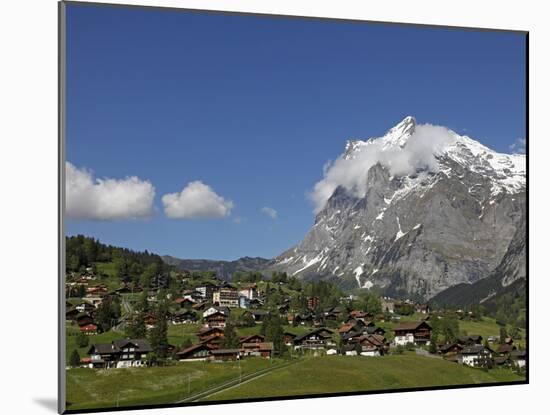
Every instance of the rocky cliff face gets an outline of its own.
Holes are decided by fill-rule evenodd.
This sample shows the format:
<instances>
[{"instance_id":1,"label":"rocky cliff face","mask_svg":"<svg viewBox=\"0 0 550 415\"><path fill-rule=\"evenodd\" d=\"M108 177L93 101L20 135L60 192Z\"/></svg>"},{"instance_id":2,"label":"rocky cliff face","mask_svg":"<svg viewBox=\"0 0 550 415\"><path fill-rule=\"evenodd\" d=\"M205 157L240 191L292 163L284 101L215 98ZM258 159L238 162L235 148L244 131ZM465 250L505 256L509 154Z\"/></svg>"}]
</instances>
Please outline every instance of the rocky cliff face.
<instances>
[{"instance_id":1,"label":"rocky cliff face","mask_svg":"<svg viewBox=\"0 0 550 415\"><path fill-rule=\"evenodd\" d=\"M470 138L439 127L417 126L414 118L408 117L381 138L349 141L338 161L340 167L353 169L353 175L364 165L364 178L351 184L345 180L333 190L328 199L319 208L313 226L301 243L276 258L275 268L303 278L331 278L347 288L359 287L370 288L376 286L385 294L427 299L457 284L471 284L488 277L499 267L508 269L500 284L507 285L525 276L525 249L520 246L525 240L526 205L525 156L496 153Z\"/></svg>"}]
</instances>

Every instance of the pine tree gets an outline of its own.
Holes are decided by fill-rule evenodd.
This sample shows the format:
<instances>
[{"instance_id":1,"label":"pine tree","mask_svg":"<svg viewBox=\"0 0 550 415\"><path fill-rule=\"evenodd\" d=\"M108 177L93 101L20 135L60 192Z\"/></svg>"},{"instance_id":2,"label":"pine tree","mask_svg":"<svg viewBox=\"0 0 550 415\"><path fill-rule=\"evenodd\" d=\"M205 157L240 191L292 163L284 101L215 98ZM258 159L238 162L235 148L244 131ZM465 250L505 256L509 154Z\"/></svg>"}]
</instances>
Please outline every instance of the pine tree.
<instances>
[{"instance_id":1,"label":"pine tree","mask_svg":"<svg viewBox=\"0 0 550 415\"><path fill-rule=\"evenodd\" d=\"M229 349L238 347L239 343L239 338L235 329L235 327L231 320L228 320L225 327L224 332L223 347L227 348Z\"/></svg>"},{"instance_id":2,"label":"pine tree","mask_svg":"<svg viewBox=\"0 0 550 415\"><path fill-rule=\"evenodd\" d=\"M149 335L149 339L151 347L157 356L162 358L166 356L166 346L168 345L167 334L167 313L165 305L162 303L158 305L155 314L155 326L150 330Z\"/></svg>"},{"instance_id":3,"label":"pine tree","mask_svg":"<svg viewBox=\"0 0 550 415\"><path fill-rule=\"evenodd\" d=\"M77 350L75 349L74 349L70 356L69 362L70 366L74 367L78 367L80 364L80 356Z\"/></svg>"}]
</instances>

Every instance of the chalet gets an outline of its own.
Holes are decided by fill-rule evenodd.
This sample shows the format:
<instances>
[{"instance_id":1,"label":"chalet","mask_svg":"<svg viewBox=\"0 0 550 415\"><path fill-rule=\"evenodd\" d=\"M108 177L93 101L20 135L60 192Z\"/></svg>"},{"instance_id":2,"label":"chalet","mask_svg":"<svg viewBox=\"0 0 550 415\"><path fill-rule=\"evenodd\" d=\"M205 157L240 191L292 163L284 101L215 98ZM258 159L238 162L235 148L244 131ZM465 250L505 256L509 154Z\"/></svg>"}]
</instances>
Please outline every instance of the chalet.
<instances>
[{"instance_id":1,"label":"chalet","mask_svg":"<svg viewBox=\"0 0 550 415\"><path fill-rule=\"evenodd\" d=\"M290 346L293 345L294 339L298 336L295 334L287 331L283 333L283 340L286 346Z\"/></svg>"},{"instance_id":2,"label":"chalet","mask_svg":"<svg viewBox=\"0 0 550 415\"><path fill-rule=\"evenodd\" d=\"M94 311L95 311L96 307L90 303L85 301L84 301L80 303L76 305L75 304L75 309L79 311L81 313L90 313Z\"/></svg>"},{"instance_id":3,"label":"chalet","mask_svg":"<svg viewBox=\"0 0 550 415\"><path fill-rule=\"evenodd\" d=\"M293 342L295 350L302 349L322 349L328 346L333 346L332 336L333 332L325 328L319 328L304 334L296 337Z\"/></svg>"},{"instance_id":4,"label":"chalet","mask_svg":"<svg viewBox=\"0 0 550 415\"><path fill-rule=\"evenodd\" d=\"M76 323L76 319L79 314L81 314L75 307L67 309L66 314L66 320L69 321L75 321Z\"/></svg>"},{"instance_id":5,"label":"chalet","mask_svg":"<svg viewBox=\"0 0 550 415\"><path fill-rule=\"evenodd\" d=\"M312 325L314 321L313 315L309 313L307 314L298 314L298 313L293 316L292 324L295 325Z\"/></svg>"},{"instance_id":6,"label":"chalet","mask_svg":"<svg viewBox=\"0 0 550 415\"><path fill-rule=\"evenodd\" d=\"M212 349L210 345L202 343L198 343L200 344L193 345L181 351L176 353L177 359L181 361L187 362L192 361L203 361L207 359Z\"/></svg>"},{"instance_id":7,"label":"chalet","mask_svg":"<svg viewBox=\"0 0 550 415\"><path fill-rule=\"evenodd\" d=\"M214 335L218 337L224 337L224 332L222 328L216 327L214 328L207 328L200 330L197 334L197 336L201 342Z\"/></svg>"},{"instance_id":8,"label":"chalet","mask_svg":"<svg viewBox=\"0 0 550 415\"><path fill-rule=\"evenodd\" d=\"M511 360L513 364L519 368L522 368L526 366L526 361L527 359L526 354L526 350L515 350L511 352L510 357Z\"/></svg>"},{"instance_id":9,"label":"chalet","mask_svg":"<svg viewBox=\"0 0 550 415\"><path fill-rule=\"evenodd\" d=\"M510 355L516 348L514 345L505 343L500 345L499 346L496 351L499 355L503 356L506 355Z\"/></svg>"},{"instance_id":10,"label":"chalet","mask_svg":"<svg viewBox=\"0 0 550 415\"><path fill-rule=\"evenodd\" d=\"M203 311L203 318L205 318L217 312L219 312L227 316L227 318L230 314L230 311L228 307L225 307L213 306Z\"/></svg>"},{"instance_id":11,"label":"chalet","mask_svg":"<svg viewBox=\"0 0 550 415\"><path fill-rule=\"evenodd\" d=\"M108 289L106 285L100 284L102 285L92 286L87 288L86 291L86 295L93 296L95 295L100 296L104 295L108 293Z\"/></svg>"},{"instance_id":12,"label":"chalet","mask_svg":"<svg viewBox=\"0 0 550 415\"><path fill-rule=\"evenodd\" d=\"M89 324L93 324L94 320L93 319L89 314L85 313L79 313L75 318L76 323L81 327Z\"/></svg>"},{"instance_id":13,"label":"chalet","mask_svg":"<svg viewBox=\"0 0 550 415\"><path fill-rule=\"evenodd\" d=\"M240 337L239 342L240 345L243 345L245 343L261 343L265 341L265 337L263 335L257 334L253 334L255 335L243 336L245 337Z\"/></svg>"},{"instance_id":14,"label":"chalet","mask_svg":"<svg viewBox=\"0 0 550 415\"><path fill-rule=\"evenodd\" d=\"M429 345L431 336L431 328L426 321L421 321L419 322L411 322L401 323L393 329L395 334L394 341L395 345L405 345L411 343L418 345L422 344Z\"/></svg>"},{"instance_id":15,"label":"chalet","mask_svg":"<svg viewBox=\"0 0 550 415\"><path fill-rule=\"evenodd\" d=\"M199 342L202 344L208 345L212 350L221 348L221 346L224 340L224 336L220 336L215 334L208 336L201 341Z\"/></svg>"},{"instance_id":16,"label":"chalet","mask_svg":"<svg viewBox=\"0 0 550 415\"><path fill-rule=\"evenodd\" d=\"M371 321L372 320L374 316L370 313L357 310L354 310L350 312L350 317L351 317L356 320L360 320L366 323L367 321Z\"/></svg>"},{"instance_id":17,"label":"chalet","mask_svg":"<svg viewBox=\"0 0 550 415\"><path fill-rule=\"evenodd\" d=\"M215 327L224 328L225 328L227 319L227 315L219 311L216 312L208 315L204 320L207 326L211 328Z\"/></svg>"},{"instance_id":18,"label":"chalet","mask_svg":"<svg viewBox=\"0 0 550 415\"><path fill-rule=\"evenodd\" d=\"M345 334L352 332L355 326L354 324L350 323L345 323L338 329L338 333L342 336Z\"/></svg>"},{"instance_id":19,"label":"chalet","mask_svg":"<svg viewBox=\"0 0 550 415\"><path fill-rule=\"evenodd\" d=\"M253 342L251 343L242 343L241 347L243 356L256 356L266 358L271 358L273 351L273 342Z\"/></svg>"},{"instance_id":20,"label":"chalet","mask_svg":"<svg viewBox=\"0 0 550 415\"><path fill-rule=\"evenodd\" d=\"M464 345L458 342L453 342L449 343L446 343L439 346L438 349L439 353L444 354L454 354L459 353L463 350L464 346Z\"/></svg>"},{"instance_id":21,"label":"chalet","mask_svg":"<svg viewBox=\"0 0 550 415\"><path fill-rule=\"evenodd\" d=\"M173 324L184 324L195 323L198 319L197 313L191 310L181 310L177 312L172 314L170 319L172 323Z\"/></svg>"},{"instance_id":22,"label":"chalet","mask_svg":"<svg viewBox=\"0 0 550 415\"><path fill-rule=\"evenodd\" d=\"M92 335L97 334L98 330L98 326L92 323L90 323L79 327L80 332L81 332L87 335Z\"/></svg>"},{"instance_id":23,"label":"chalet","mask_svg":"<svg viewBox=\"0 0 550 415\"><path fill-rule=\"evenodd\" d=\"M458 361L459 363L473 367L492 367L493 363L492 358L492 351L484 346L475 344L477 345L468 346L463 349L458 355Z\"/></svg>"},{"instance_id":24,"label":"chalet","mask_svg":"<svg viewBox=\"0 0 550 415\"><path fill-rule=\"evenodd\" d=\"M263 322L265 318L269 315L269 312L264 310L248 310L243 313L243 316L248 315L246 316L251 316L252 318L257 324Z\"/></svg>"},{"instance_id":25,"label":"chalet","mask_svg":"<svg viewBox=\"0 0 550 415\"><path fill-rule=\"evenodd\" d=\"M96 344L91 346L88 352L91 359L90 368L112 368L137 367L145 365L146 354L152 351L148 341L144 339L124 339L120 340L115 340L109 344Z\"/></svg>"},{"instance_id":26,"label":"chalet","mask_svg":"<svg viewBox=\"0 0 550 415\"><path fill-rule=\"evenodd\" d=\"M235 361L240 359L241 351L240 349L219 349L215 350L211 350L209 359L215 361Z\"/></svg>"},{"instance_id":27,"label":"chalet","mask_svg":"<svg viewBox=\"0 0 550 415\"><path fill-rule=\"evenodd\" d=\"M228 284L218 288L213 294L213 303L223 307L228 307L232 308L234 307L238 307L239 303L239 294L236 288Z\"/></svg>"},{"instance_id":28,"label":"chalet","mask_svg":"<svg viewBox=\"0 0 550 415\"><path fill-rule=\"evenodd\" d=\"M186 290L182 293L182 297L186 299L190 300L194 303L201 301L203 298L202 293L197 290Z\"/></svg>"}]
</instances>

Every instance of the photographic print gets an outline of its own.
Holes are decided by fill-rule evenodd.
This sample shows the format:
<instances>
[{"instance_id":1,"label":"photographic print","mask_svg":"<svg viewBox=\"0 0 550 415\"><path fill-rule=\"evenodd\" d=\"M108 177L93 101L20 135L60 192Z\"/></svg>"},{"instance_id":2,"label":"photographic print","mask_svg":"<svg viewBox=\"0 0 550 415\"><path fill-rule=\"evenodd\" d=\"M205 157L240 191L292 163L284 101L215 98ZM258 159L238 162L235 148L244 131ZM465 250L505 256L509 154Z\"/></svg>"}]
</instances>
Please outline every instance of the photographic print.
<instances>
[{"instance_id":1,"label":"photographic print","mask_svg":"<svg viewBox=\"0 0 550 415\"><path fill-rule=\"evenodd\" d=\"M61 283L61 394L65 412L80 412L527 383L528 318L527 231L527 32L69 2L61 2L60 13L62 254Z\"/></svg>"}]
</instances>

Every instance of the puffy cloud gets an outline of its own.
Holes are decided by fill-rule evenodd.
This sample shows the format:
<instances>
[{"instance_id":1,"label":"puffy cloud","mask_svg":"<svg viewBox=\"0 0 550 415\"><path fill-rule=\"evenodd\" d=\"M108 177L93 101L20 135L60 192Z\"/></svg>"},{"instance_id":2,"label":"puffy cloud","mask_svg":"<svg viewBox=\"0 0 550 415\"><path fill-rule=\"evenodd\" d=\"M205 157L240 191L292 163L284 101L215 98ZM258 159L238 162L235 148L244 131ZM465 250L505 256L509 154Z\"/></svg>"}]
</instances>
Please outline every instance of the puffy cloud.
<instances>
[{"instance_id":1,"label":"puffy cloud","mask_svg":"<svg viewBox=\"0 0 550 415\"><path fill-rule=\"evenodd\" d=\"M382 140L373 140L358 148L353 154L353 158L345 158L344 154L340 156L333 162L328 162L323 168L324 178L315 184L314 189L309 195L315 206L315 214L320 211L338 186L343 186L358 197L363 197L367 189L367 172L374 165L379 163L389 169L392 176L403 176L415 173L419 169L437 172L438 167L436 156L456 140L456 135L451 131L443 127L426 124L417 126L403 147L396 145L388 145Z\"/></svg>"},{"instance_id":2,"label":"puffy cloud","mask_svg":"<svg viewBox=\"0 0 550 415\"><path fill-rule=\"evenodd\" d=\"M192 219L223 218L229 216L234 206L233 202L225 199L214 192L211 187L199 181L194 181L189 183L181 192L166 194L162 197L162 202L164 206L164 213L170 218Z\"/></svg>"},{"instance_id":3,"label":"puffy cloud","mask_svg":"<svg viewBox=\"0 0 550 415\"><path fill-rule=\"evenodd\" d=\"M149 181L145 181L133 176L122 179L102 178L94 178L92 172L83 168L79 169L69 162L66 162L66 213L69 218L95 220L135 219L150 217L153 212L153 204L155 193L155 188Z\"/></svg>"},{"instance_id":4,"label":"puffy cloud","mask_svg":"<svg viewBox=\"0 0 550 415\"><path fill-rule=\"evenodd\" d=\"M518 154L525 154L526 150L526 139L524 138L518 138L514 143L509 146L510 149L513 153Z\"/></svg>"},{"instance_id":5,"label":"puffy cloud","mask_svg":"<svg viewBox=\"0 0 550 415\"><path fill-rule=\"evenodd\" d=\"M268 207L262 207L261 212L266 215L272 219L277 219L278 215L278 213L275 209Z\"/></svg>"}]
</instances>

